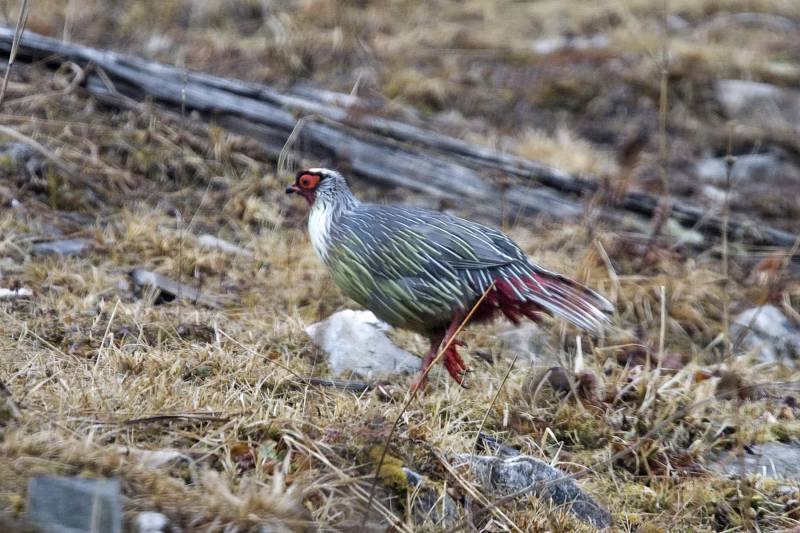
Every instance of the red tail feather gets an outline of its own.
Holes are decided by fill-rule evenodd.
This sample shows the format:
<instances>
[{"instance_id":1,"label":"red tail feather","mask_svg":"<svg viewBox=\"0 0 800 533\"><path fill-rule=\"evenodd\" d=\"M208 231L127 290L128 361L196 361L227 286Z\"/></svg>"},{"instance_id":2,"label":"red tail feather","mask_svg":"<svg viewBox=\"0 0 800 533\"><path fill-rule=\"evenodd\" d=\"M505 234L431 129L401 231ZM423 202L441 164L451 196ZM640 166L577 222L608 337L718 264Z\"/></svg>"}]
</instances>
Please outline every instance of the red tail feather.
<instances>
[{"instance_id":1,"label":"red tail feather","mask_svg":"<svg viewBox=\"0 0 800 533\"><path fill-rule=\"evenodd\" d=\"M486 297L483 304L476 312L476 320L488 318L499 311L512 322L519 323L521 317L526 317L534 321L538 320L542 313L546 313L559 316L578 326L598 334L609 321L608 314L613 312L613 305L598 294L584 286L563 276L542 270L520 277L499 277L494 280L494 288Z\"/></svg>"}]
</instances>

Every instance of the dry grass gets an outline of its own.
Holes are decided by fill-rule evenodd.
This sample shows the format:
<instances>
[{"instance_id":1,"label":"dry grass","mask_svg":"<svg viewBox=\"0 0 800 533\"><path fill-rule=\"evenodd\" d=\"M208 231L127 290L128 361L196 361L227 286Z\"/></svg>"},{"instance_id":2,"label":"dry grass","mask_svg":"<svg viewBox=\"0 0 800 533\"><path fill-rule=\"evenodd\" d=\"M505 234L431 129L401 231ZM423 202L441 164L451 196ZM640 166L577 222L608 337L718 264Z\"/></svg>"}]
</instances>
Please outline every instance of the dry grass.
<instances>
[{"instance_id":1,"label":"dry grass","mask_svg":"<svg viewBox=\"0 0 800 533\"><path fill-rule=\"evenodd\" d=\"M612 154L604 153L565 128L561 127L556 130L553 137L541 131L533 130L526 132L515 149L516 153L528 159L535 160L554 167L562 169L574 175L587 175L599 177L609 177L617 174L619 170Z\"/></svg>"},{"instance_id":2,"label":"dry grass","mask_svg":"<svg viewBox=\"0 0 800 533\"><path fill-rule=\"evenodd\" d=\"M146 107L120 112L101 109L71 83L73 74L21 67L12 74L3 110L4 125L44 146L70 173L51 163L34 176L0 157L0 287L16 284L35 290L32 300L0 301L0 376L20 410L20 418L0 416L0 509L22 512L25 481L35 473L119 475L123 480L127 517L139 510L161 510L185 530L249 531L266 521L280 521L297 530L356 528L369 488L369 466L403 405L407 380L393 377L388 396L377 392L356 394L308 385L300 377L328 375L324 359L303 334L303 326L348 305L312 254L304 228L305 208L281 193L287 176L276 176L256 144L215 128L167 117ZM704 470L711 454L747 443L800 438L795 387L766 385L735 399L714 399L727 374L746 384L800 381L797 371L781 365L754 366L748 353L725 362L726 373L707 379L723 356L723 285L735 312L765 298L798 309L800 281L786 274L767 289L753 277L753 258L732 256L730 282L723 284L720 262L713 253L698 257L660 245L644 253L643 242L608 228L545 224L508 230L542 264L578 277L616 299L618 331L600 345L583 346L585 365L574 393L566 397L546 385L533 395L529 383L544 366L574 367L576 332L561 324L546 324L552 349L536 367L502 348L498 324L468 330L472 388L460 389L437 368L431 389L403 414L388 455L371 521L385 520L399 529L421 530L411 519L410 491L396 469L402 463L422 473L461 501L465 492L435 457L471 451L478 429L573 472L587 472L580 484L612 511L619 531L639 531L774 530L798 526L795 485L758 478L733 479ZM658 47L644 31L655 18L650 2L617 2L574 10L555 2L504 5L444 2L434 16L416 1L384 9L372 3L359 9L314 2L278 7L258 17L237 16L225 10L260 10L258 1L216 8L201 2L175 2L158 11L146 2L110 9L104 1L72 12L68 32L74 39L135 50L193 66L262 81L311 79L341 90L362 79L363 88L418 106L423 113L457 109L469 120L485 112L487 124L471 125L465 136L511 136L521 153L566 169L613 176L617 170L609 145L582 139L576 124L565 141L555 126L586 112L575 105L601 90L587 73L609 64L604 52L538 61L522 51L530 37L554 32L553 20L583 34L609 30L615 46L631 49L639 62L626 71L647 94ZM220 309L210 310L183 302L163 303L133 289L126 272L139 265L231 299ZM588 527L532 497L502 505L502 512L523 531L579 531ZM765 74L762 66L738 63L720 51L733 36L725 34L706 46L673 45L673 51L713 65L719 75ZM86 256L60 260L32 255L31 242L58 232L93 239L98 246ZM65 29L63 7L31 11L29 29L59 34ZM586 62L558 85L527 89L523 73L533 65L551 81L567 72L555 60ZM252 250L252 259L199 247L197 236L209 232ZM685 2L672 9L695 22L714 12L715 2ZM768 9L800 19L793 3L749 1L741 9ZM514 120L554 103L561 113L542 114L542 125ZM408 349L421 353L424 342L402 331L395 336ZM642 436L684 408L704 401L647 439ZM662 327L665 341L662 373L642 365L649 359L655 367ZM488 74L499 76L486 92L468 88ZM772 47L772 36L757 33L752 49ZM636 452L607 465L610 455L628 446ZM356 183L360 195L375 199L384 194ZM498 394L512 356L521 359ZM473 355L491 352L495 364ZM106 17L114 32L99 31ZM602 115L603 101L588 107ZM698 101L678 100L689 109Z\"/></svg>"}]
</instances>

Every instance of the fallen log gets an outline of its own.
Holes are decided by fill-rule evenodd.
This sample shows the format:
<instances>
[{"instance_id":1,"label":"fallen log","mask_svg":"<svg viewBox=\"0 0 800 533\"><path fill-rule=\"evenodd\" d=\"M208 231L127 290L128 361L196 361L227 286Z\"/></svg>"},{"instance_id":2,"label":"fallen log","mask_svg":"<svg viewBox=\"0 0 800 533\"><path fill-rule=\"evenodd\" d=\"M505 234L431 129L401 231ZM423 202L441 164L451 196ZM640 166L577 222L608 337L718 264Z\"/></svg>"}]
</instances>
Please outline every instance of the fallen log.
<instances>
[{"instance_id":1,"label":"fallen log","mask_svg":"<svg viewBox=\"0 0 800 533\"><path fill-rule=\"evenodd\" d=\"M401 187L443 198L488 206L502 205L519 216L543 214L559 218L578 218L586 213L585 204L600 191L600 184L523 158L502 153L367 111L371 106L359 98L306 87L281 92L268 86L196 73L131 56L60 41L26 32L19 44L17 62L39 62L55 69L67 60L89 69L102 71L103 76L89 72L84 86L94 97L114 105L149 100L171 110L197 111L204 120L213 121L231 130L260 140L269 156L276 158L300 117L313 115L322 119L307 122L297 138L309 156L373 183ZM596 202L591 215L629 229L642 230L658 209L659 199L643 192L632 191L611 206ZM728 223L729 238L760 246L792 247L796 235L735 215ZM702 232L707 238L703 248L715 245L725 228L722 219L703 208L672 200L670 216L682 226ZM0 27L0 53L8 55L13 41L14 28ZM509 186L487 176L500 173L513 178Z\"/></svg>"}]
</instances>

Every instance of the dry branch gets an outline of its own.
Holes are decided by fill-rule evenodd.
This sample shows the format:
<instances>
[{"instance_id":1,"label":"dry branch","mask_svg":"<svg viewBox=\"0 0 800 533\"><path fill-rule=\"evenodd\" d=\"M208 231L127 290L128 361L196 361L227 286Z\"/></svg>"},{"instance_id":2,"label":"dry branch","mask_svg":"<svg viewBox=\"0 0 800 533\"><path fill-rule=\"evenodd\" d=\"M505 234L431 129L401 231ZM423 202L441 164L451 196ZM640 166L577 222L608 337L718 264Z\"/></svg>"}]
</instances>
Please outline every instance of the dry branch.
<instances>
[{"instance_id":1,"label":"dry branch","mask_svg":"<svg viewBox=\"0 0 800 533\"><path fill-rule=\"evenodd\" d=\"M369 112L370 104L359 98L306 87L282 92L263 85L190 72L140 58L55 40L27 32L17 47L18 62L39 62L55 69L67 60L94 71L88 75L84 87L95 97L111 105L128 106L133 102L152 101L174 112L183 110L198 112L202 118L262 141L265 151L276 159L299 118L313 113L321 119L309 122L300 133L298 142L306 151L305 155L374 183L405 188L439 197L468 202L497 211L498 204L523 216L544 214L558 218L578 218L585 213L584 203L602 192L598 182L576 177L545 165L472 144ZM593 209L600 219L640 231L658 211L658 197L636 191L627 193L613 205L602 205ZM796 237L785 231L741 217L732 217L727 226L728 237L755 245L791 247ZM705 209L674 201L670 216L685 227L703 232L708 237L704 246L713 246L726 228L721 218L710 214ZM0 53L10 54L14 33L13 28L0 27ZM500 173L512 177L511 184L501 185L486 176Z\"/></svg>"}]
</instances>

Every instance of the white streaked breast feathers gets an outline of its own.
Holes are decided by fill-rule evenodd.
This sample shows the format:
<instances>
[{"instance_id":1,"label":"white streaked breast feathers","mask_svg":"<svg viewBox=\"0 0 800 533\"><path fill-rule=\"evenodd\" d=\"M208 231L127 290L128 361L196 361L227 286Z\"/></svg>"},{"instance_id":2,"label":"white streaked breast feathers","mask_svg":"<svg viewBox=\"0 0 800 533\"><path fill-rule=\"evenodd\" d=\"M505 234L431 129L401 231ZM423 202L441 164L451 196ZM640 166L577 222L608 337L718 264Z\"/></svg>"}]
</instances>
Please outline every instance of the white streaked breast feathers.
<instances>
[{"instance_id":1,"label":"white streaked breast feathers","mask_svg":"<svg viewBox=\"0 0 800 533\"><path fill-rule=\"evenodd\" d=\"M311 208L308 221L308 227L310 239L313 247L318 257L324 262L327 260L332 210L323 202L317 201Z\"/></svg>"}]
</instances>

